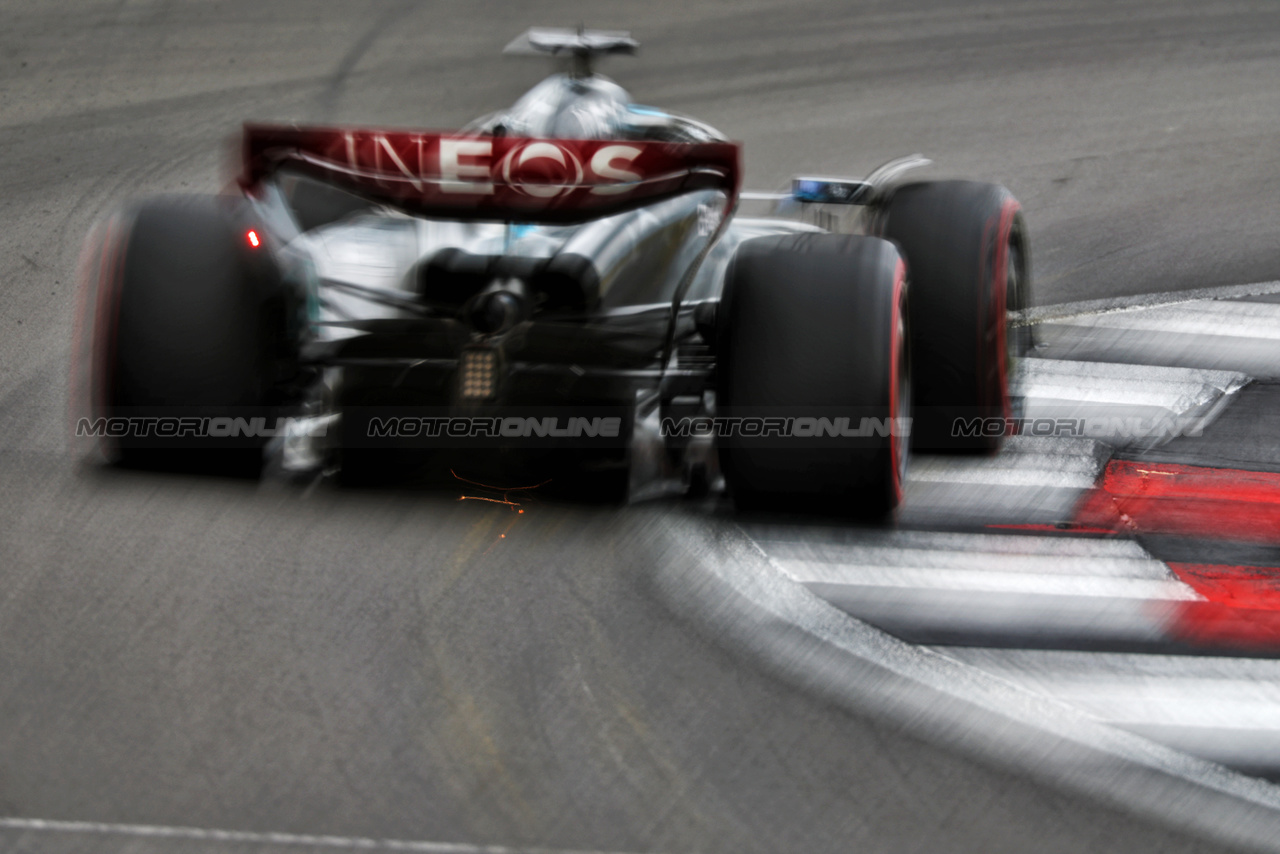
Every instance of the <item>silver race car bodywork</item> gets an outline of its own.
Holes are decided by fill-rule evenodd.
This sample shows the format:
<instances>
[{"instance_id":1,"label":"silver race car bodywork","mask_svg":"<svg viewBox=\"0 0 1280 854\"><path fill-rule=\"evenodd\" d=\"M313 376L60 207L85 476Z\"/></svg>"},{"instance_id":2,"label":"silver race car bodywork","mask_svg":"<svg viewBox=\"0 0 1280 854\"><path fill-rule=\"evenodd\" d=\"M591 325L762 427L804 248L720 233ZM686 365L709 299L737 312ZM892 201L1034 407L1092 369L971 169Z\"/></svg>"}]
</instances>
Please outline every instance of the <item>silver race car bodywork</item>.
<instances>
[{"instance_id":1,"label":"silver race car bodywork","mask_svg":"<svg viewBox=\"0 0 1280 854\"><path fill-rule=\"evenodd\" d=\"M255 182L249 196L259 217L273 226L283 267L295 270L306 291L305 361L326 367L308 393L311 417L330 425L365 400L364 392L410 391L412 400L452 411L470 404L592 404L630 408L628 445L613 461L629 472L629 494L636 497L715 477L715 456L708 437L687 442L673 455L658 420L667 413L702 416L715 412L706 328L699 332L699 312L715 309L733 253L744 240L770 235L821 231L851 224L830 210L872 200L875 180L797 179L791 192L739 194L736 186L694 189L580 222L544 222L546 210L532 210L526 221L509 210L496 218L427 216L379 198L379 187L334 187L335 169L299 176L282 157L280 169ZM731 145L726 137L704 123L634 103L623 87L587 69L580 57L574 70L544 79L508 110L485 116L463 129L461 136L539 140L516 150L526 163L542 158L552 171L523 190L551 200L583 177L567 165L569 140L607 140L671 146ZM589 261L590 298L561 312L530 284L537 274L565 258ZM432 284L469 263L486 268L468 295L470 309L509 296L510 309L488 326L459 317L457 300L436 301ZM334 432L302 429L272 448L287 471L326 467L339 451ZM490 349L499 368L490 386L468 386L460 381L463 350ZM380 346L379 339L399 323L421 342L408 351ZM331 197L317 206L347 212L331 221L312 225L315 196ZM574 46L584 35L535 30L513 43L551 34ZM767 208L772 217L735 216L742 201ZM601 52L624 36L604 34L590 52ZM378 164L407 176L403 159Z\"/></svg>"},{"instance_id":2,"label":"silver race car bodywork","mask_svg":"<svg viewBox=\"0 0 1280 854\"><path fill-rule=\"evenodd\" d=\"M999 422L1016 413L1008 377L1027 340L1006 332L1006 315L1026 305L1029 280L1025 231L1016 200L999 185L957 181L898 183L903 171L929 163L918 155L891 162L864 179L797 177L784 192L742 192L740 146L702 122L634 103L626 90L590 69L593 57L636 49L624 33L531 30L507 47L510 52L551 54L567 63L510 107L451 132L248 124L244 129L238 194L146 200L114 215L86 242L84 395L108 438L108 455L126 464L186 466L222 449L250 469L266 464L284 474L407 472L428 459L435 470L584 471L618 498L710 487L723 474L738 506L774 506L804 495L809 506L882 516L901 500L911 421L930 426L934 448L991 451L1005 429L947 433L951 424ZM157 419L200 440L151 430ZM239 428L283 417L285 428Z\"/></svg>"}]
</instances>

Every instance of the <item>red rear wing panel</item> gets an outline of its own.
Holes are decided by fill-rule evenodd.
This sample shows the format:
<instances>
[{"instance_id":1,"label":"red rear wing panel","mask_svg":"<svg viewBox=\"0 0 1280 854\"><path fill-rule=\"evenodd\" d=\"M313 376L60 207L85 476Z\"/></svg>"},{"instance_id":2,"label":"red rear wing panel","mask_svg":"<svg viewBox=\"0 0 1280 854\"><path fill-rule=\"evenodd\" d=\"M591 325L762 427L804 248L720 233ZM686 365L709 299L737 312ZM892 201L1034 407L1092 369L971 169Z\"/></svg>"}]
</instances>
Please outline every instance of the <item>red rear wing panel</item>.
<instances>
[{"instance_id":1,"label":"red rear wing panel","mask_svg":"<svg viewBox=\"0 0 1280 854\"><path fill-rule=\"evenodd\" d=\"M244 129L242 185L249 190L281 168L302 172L375 201L425 215L478 219L515 219L528 222L578 222L620 212L694 190L718 189L735 201L740 185L740 145L733 143L676 143L471 136L430 132L366 130L246 124Z\"/></svg>"}]
</instances>

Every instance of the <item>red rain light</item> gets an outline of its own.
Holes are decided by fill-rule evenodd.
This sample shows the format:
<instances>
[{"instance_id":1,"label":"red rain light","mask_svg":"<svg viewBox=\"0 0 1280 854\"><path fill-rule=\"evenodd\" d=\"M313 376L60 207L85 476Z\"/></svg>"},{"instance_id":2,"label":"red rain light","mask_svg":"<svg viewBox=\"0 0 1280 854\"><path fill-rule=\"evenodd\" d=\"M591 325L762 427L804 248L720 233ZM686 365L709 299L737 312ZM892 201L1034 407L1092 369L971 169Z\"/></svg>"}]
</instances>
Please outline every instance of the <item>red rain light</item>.
<instances>
[{"instance_id":1,"label":"red rain light","mask_svg":"<svg viewBox=\"0 0 1280 854\"><path fill-rule=\"evenodd\" d=\"M256 248L260 247L261 243L259 236L255 230L250 229L247 233L246 236L248 242L251 247Z\"/></svg>"}]
</instances>

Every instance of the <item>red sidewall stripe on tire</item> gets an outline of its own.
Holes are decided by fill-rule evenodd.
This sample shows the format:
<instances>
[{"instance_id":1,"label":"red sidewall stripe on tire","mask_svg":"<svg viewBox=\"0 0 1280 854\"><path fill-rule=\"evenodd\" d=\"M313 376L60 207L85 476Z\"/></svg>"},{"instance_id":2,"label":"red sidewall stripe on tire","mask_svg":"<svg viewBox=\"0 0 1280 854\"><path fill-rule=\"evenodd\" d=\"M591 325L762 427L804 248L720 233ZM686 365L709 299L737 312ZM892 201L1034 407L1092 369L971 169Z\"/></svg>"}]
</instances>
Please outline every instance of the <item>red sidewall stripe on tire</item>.
<instances>
[{"instance_id":1,"label":"red sidewall stripe on tire","mask_svg":"<svg viewBox=\"0 0 1280 854\"><path fill-rule=\"evenodd\" d=\"M114 377L118 345L118 328L121 297L124 254L121 244L121 227L119 221L114 221L109 225L103 251L103 267L100 277L99 297L95 333L95 360L96 368L93 402L98 411L105 412L114 395Z\"/></svg>"},{"instance_id":2,"label":"red sidewall stripe on tire","mask_svg":"<svg viewBox=\"0 0 1280 854\"><path fill-rule=\"evenodd\" d=\"M1007 197L1002 204L996 234L994 268L991 272L993 283L990 313L996 324L996 343L995 352L997 384L996 394L1002 417L1008 422L1012 419L1012 401L1009 388L1007 342L1007 284L1009 256L1009 242L1014 218L1020 210L1020 205L1013 197ZM980 330L981 339L978 346L985 345L986 330ZM985 352L983 360L983 365L991 354ZM986 229L989 234L990 221Z\"/></svg>"},{"instance_id":3,"label":"red sidewall stripe on tire","mask_svg":"<svg viewBox=\"0 0 1280 854\"><path fill-rule=\"evenodd\" d=\"M92 227L81 248L76 267L77 292L74 307L67 404L67 421L71 436L74 440L74 425L79 417L91 414L93 407L92 397L94 364L92 345L94 335L91 326L96 323L96 305L98 297L98 276L94 273L101 265L101 251L107 224L99 222Z\"/></svg>"},{"instance_id":4,"label":"red sidewall stripe on tire","mask_svg":"<svg viewBox=\"0 0 1280 854\"><path fill-rule=\"evenodd\" d=\"M80 416L98 417L105 414L112 399L117 348L116 343L124 259L121 236L128 226L118 213L93 229L87 237L78 266L79 277L77 301L73 332L70 394L68 401L69 426L74 440L76 422Z\"/></svg>"},{"instance_id":5,"label":"red sidewall stripe on tire","mask_svg":"<svg viewBox=\"0 0 1280 854\"><path fill-rule=\"evenodd\" d=\"M889 434L894 504L900 504L904 490L900 468L898 463L901 439L898 435L898 400L900 392L898 381L899 355L902 343L900 339L902 294L905 284L906 267L900 257L896 265L892 298L890 375L889 390L889 407L890 427Z\"/></svg>"}]
</instances>

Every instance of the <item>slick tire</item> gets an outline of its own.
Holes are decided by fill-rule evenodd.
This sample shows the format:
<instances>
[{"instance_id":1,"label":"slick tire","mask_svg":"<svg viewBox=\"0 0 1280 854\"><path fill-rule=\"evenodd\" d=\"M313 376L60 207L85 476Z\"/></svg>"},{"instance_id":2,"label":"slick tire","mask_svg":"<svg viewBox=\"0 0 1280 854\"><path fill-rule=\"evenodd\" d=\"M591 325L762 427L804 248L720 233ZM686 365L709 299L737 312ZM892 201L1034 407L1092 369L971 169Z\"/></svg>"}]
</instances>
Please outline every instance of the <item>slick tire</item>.
<instances>
[{"instance_id":1,"label":"slick tire","mask_svg":"<svg viewBox=\"0 0 1280 854\"><path fill-rule=\"evenodd\" d=\"M717 416L722 419L717 441L725 482L739 510L793 511L878 519L892 512L901 499L908 454L905 423L911 400L911 363L905 268L894 245L876 237L824 234L797 234L748 240L739 248L728 270L724 292L717 314ZM764 435L745 435L770 424ZM737 420L740 431L725 430Z\"/></svg>"},{"instance_id":2,"label":"slick tire","mask_svg":"<svg viewBox=\"0 0 1280 854\"><path fill-rule=\"evenodd\" d=\"M233 201L218 197L174 197L150 200L111 218L97 233L89 271L94 281L90 412L118 424L129 418L135 426L124 435L106 435L102 449L107 458L123 466L255 476L260 471L265 434L275 426L276 408L273 387L285 358L285 299L279 271L265 248L250 246L246 226ZM196 423L213 424L212 429L188 427Z\"/></svg>"},{"instance_id":3,"label":"slick tire","mask_svg":"<svg viewBox=\"0 0 1280 854\"><path fill-rule=\"evenodd\" d=\"M963 181L938 181L907 184L896 190L878 217L877 233L897 244L905 260L912 287L911 326L914 375L913 448L924 451L991 453L999 449L1004 436L1013 431L1022 413L1021 399L1012 384L1017 362L1031 349L1030 327L1008 324L1009 315L1029 307L1031 287L1029 247L1020 205L1005 188L993 184Z\"/></svg>"}]
</instances>

